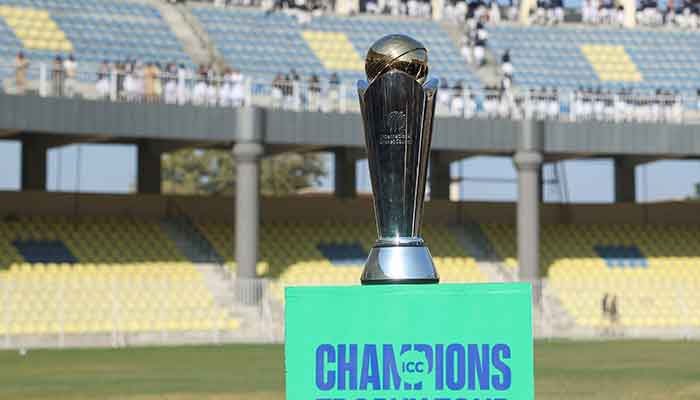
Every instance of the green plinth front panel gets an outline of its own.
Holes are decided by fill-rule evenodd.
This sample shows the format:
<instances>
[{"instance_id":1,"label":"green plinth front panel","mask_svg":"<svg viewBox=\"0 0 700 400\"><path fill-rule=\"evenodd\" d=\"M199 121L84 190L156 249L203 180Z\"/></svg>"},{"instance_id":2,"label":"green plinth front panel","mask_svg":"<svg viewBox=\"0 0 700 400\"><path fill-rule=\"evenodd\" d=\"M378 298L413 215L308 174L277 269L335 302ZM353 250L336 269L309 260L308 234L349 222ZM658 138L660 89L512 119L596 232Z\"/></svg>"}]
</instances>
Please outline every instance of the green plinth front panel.
<instances>
[{"instance_id":1,"label":"green plinth front panel","mask_svg":"<svg viewBox=\"0 0 700 400\"><path fill-rule=\"evenodd\" d=\"M286 289L286 338L285 351L287 400L497 400L529 400L534 398L533 351L530 284L525 283L493 284L387 285L343 287L292 287Z\"/></svg>"}]
</instances>

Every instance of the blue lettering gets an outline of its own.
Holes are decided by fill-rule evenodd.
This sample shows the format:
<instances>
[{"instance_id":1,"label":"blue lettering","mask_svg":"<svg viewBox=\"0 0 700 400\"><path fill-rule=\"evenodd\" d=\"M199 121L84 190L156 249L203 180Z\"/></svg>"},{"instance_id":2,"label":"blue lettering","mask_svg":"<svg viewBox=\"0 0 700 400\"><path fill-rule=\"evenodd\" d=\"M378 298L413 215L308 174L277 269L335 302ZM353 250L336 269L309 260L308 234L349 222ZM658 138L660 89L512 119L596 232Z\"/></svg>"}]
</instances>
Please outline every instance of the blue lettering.
<instances>
[{"instance_id":1,"label":"blue lettering","mask_svg":"<svg viewBox=\"0 0 700 400\"><path fill-rule=\"evenodd\" d=\"M480 357L478 344L468 344L468 369L469 373L468 388L470 390L475 390L477 377L479 384L479 388L482 390L489 390L489 345L484 343L481 347L482 351Z\"/></svg>"},{"instance_id":2,"label":"blue lettering","mask_svg":"<svg viewBox=\"0 0 700 400\"><path fill-rule=\"evenodd\" d=\"M464 388L465 382L465 352L464 347L460 344L451 344L447 346L445 359L446 369L446 379L447 387L452 390L460 390Z\"/></svg>"},{"instance_id":3,"label":"blue lettering","mask_svg":"<svg viewBox=\"0 0 700 400\"><path fill-rule=\"evenodd\" d=\"M340 344L337 349L337 390L345 390L347 381L349 390L357 390L357 344L350 344L347 346L349 351L349 358L346 360L346 345Z\"/></svg>"},{"instance_id":4,"label":"blue lettering","mask_svg":"<svg viewBox=\"0 0 700 400\"><path fill-rule=\"evenodd\" d=\"M385 344L383 347L383 364L382 387L383 390L399 390L401 382L398 371L392 345ZM391 386L393 381L393 387Z\"/></svg>"},{"instance_id":5,"label":"blue lettering","mask_svg":"<svg viewBox=\"0 0 700 400\"><path fill-rule=\"evenodd\" d=\"M376 345L364 345L361 374L360 377L360 390L366 390L369 384L371 384L373 390L380 390L381 388L380 384L378 360L377 354Z\"/></svg>"},{"instance_id":6,"label":"blue lettering","mask_svg":"<svg viewBox=\"0 0 700 400\"><path fill-rule=\"evenodd\" d=\"M421 373L425 371L425 369L423 367L424 363L422 362L419 362L415 363L415 371L419 373Z\"/></svg>"},{"instance_id":7,"label":"blue lettering","mask_svg":"<svg viewBox=\"0 0 700 400\"><path fill-rule=\"evenodd\" d=\"M444 385L443 368L443 345L438 343L435 347L435 386L436 390L443 390Z\"/></svg>"},{"instance_id":8,"label":"blue lettering","mask_svg":"<svg viewBox=\"0 0 700 400\"><path fill-rule=\"evenodd\" d=\"M326 391L332 389L335 383L335 377L333 371L329 371L325 374L324 364L326 359L328 364L335 362L335 355L334 346L328 344L319 345L316 351L316 384L318 389Z\"/></svg>"},{"instance_id":9,"label":"blue lettering","mask_svg":"<svg viewBox=\"0 0 700 400\"><path fill-rule=\"evenodd\" d=\"M500 372L500 376L495 374L491 377L491 384L495 390L507 390L511 385L511 368L502 360L511 358L511 351L509 346L505 344L497 344L493 346L491 356L493 367Z\"/></svg>"}]
</instances>

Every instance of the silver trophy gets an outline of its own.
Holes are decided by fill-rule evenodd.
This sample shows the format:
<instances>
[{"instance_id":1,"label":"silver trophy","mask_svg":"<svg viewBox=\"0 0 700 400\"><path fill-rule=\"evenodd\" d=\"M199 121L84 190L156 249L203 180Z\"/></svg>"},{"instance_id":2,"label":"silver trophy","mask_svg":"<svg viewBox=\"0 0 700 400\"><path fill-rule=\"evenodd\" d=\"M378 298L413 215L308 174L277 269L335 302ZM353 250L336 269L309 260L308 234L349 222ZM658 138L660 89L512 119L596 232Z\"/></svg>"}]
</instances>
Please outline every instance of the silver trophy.
<instances>
[{"instance_id":1,"label":"silver trophy","mask_svg":"<svg viewBox=\"0 0 700 400\"><path fill-rule=\"evenodd\" d=\"M428 163L430 150L437 83L434 79L424 84L428 73L427 50L420 42L403 35L388 35L375 42L368 52L365 65L368 81L358 81L358 87L373 194L374 209L379 237L370 252L361 279L362 284L437 283L439 279L431 255L420 234Z\"/></svg>"}]
</instances>

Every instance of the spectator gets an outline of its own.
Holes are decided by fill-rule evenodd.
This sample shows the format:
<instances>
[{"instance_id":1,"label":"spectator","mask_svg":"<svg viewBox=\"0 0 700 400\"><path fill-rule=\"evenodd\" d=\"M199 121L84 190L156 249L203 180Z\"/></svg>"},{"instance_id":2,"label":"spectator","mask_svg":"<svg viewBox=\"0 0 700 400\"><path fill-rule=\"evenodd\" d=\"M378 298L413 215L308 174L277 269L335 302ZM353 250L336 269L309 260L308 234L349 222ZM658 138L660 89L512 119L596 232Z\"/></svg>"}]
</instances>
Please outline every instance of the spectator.
<instances>
[{"instance_id":1,"label":"spectator","mask_svg":"<svg viewBox=\"0 0 700 400\"><path fill-rule=\"evenodd\" d=\"M476 103L475 98L473 93L469 93L467 96L465 93L464 99L465 97L464 104L464 117L468 119L474 118L476 115L477 106Z\"/></svg>"},{"instance_id":2,"label":"spectator","mask_svg":"<svg viewBox=\"0 0 700 400\"><path fill-rule=\"evenodd\" d=\"M614 295L610 303L609 312L610 320L612 324L616 324L619 318L618 304L617 301L617 295Z\"/></svg>"},{"instance_id":3,"label":"spectator","mask_svg":"<svg viewBox=\"0 0 700 400\"><path fill-rule=\"evenodd\" d=\"M464 116L464 105L465 107L464 100L463 87L461 82L456 82L452 89L452 93L453 93L450 106L450 111L453 116Z\"/></svg>"},{"instance_id":4,"label":"spectator","mask_svg":"<svg viewBox=\"0 0 700 400\"><path fill-rule=\"evenodd\" d=\"M320 106L321 88L320 79L317 74L312 74L308 82L308 109L311 111L320 111Z\"/></svg>"},{"instance_id":5,"label":"spectator","mask_svg":"<svg viewBox=\"0 0 700 400\"><path fill-rule=\"evenodd\" d=\"M183 105L187 103L190 99L188 88L188 83L191 79L190 70L186 69L184 64L180 63L177 68L177 102L179 105Z\"/></svg>"},{"instance_id":6,"label":"spectator","mask_svg":"<svg viewBox=\"0 0 700 400\"><path fill-rule=\"evenodd\" d=\"M283 81L283 108L294 108L296 104L295 93L295 88L293 78L296 74L296 73L293 69L291 74L285 74Z\"/></svg>"},{"instance_id":7,"label":"spectator","mask_svg":"<svg viewBox=\"0 0 700 400\"><path fill-rule=\"evenodd\" d=\"M501 19L500 9L497 1L491 1L491 4L489 12L489 22L492 23L498 23L502 20Z\"/></svg>"},{"instance_id":8,"label":"spectator","mask_svg":"<svg viewBox=\"0 0 700 400\"><path fill-rule=\"evenodd\" d=\"M65 75L65 95L69 97L73 97L77 89L76 87L77 83L77 63L74 58L73 54L70 54L63 64L63 67Z\"/></svg>"},{"instance_id":9,"label":"spectator","mask_svg":"<svg viewBox=\"0 0 700 400\"><path fill-rule=\"evenodd\" d=\"M98 99L108 99L110 94L110 70L108 64L105 59L100 66L97 76L96 89Z\"/></svg>"},{"instance_id":10,"label":"spectator","mask_svg":"<svg viewBox=\"0 0 700 400\"><path fill-rule=\"evenodd\" d=\"M155 73L155 69L153 63L148 62L144 68L143 73L143 80L145 100L148 103L152 103L156 102L155 86L155 82L157 78Z\"/></svg>"},{"instance_id":11,"label":"spectator","mask_svg":"<svg viewBox=\"0 0 700 400\"><path fill-rule=\"evenodd\" d=\"M581 9L582 17L582 22L590 24L598 24L598 0L585 0L582 4L582 11Z\"/></svg>"},{"instance_id":12,"label":"spectator","mask_svg":"<svg viewBox=\"0 0 700 400\"><path fill-rule=\"evenodd\" d=\"M340 85L341 83L338 75L334 71L331 75L329 79L328 96L328 102L327 102L329 110L335 110L339 108L340 92Z\"/></svg>"},{"instance_id":13,"label":"spectator","mask_svg":"<svg viewBox=\"0 0 700 400\"><path fill-rule=\"evenodd\" d=\"M548 19L550 24L556 25L564 22L564 6L562 0L550 0L550 8L548 11Z\"/></svg>"},{"instance_id":14,"label":"spectator","mask_svg":"<svg viewBox=\"0 0 700 400\"><path fill-rule=\"evenodd\" d=\"M27 71L29 67L29 62L21 51L17 53L15 61L15 82L16 92L19 94L24 94L26 90L27 86Z\"/></svg>"},{"instance_id":15,"label":"spectator","mask_svg":"<svg viewBox=\"0 0 700 400\"><path fill-rule=\"evenodd\" d=\"M484 26L482 22L478 22L476 26L475 44L474 49L474 60L476 65L480 67L484 65L485 53L485 48L487 44L488 33Z\"/></svg>"},{"instance_id":16,"label":"spectator","mask_svg":"<svg viewBox=\"0 0 700 400\"><path fill-rule=\"evenodd\" d=\"M142 102L144 98L145 92L145 76L146 68L144 64L140 61L136 61L132 68L132 79L133 101L138 102Z\"/></svg>"},{"instance_id":17,"label":"spectator","mask_svg":"<svg viewBox=\"0 0 700 400\"><path fill-rule=\"evenodd\" d=\"M219 105L222 107L231 107L232 89L232 73L230 68L226 68L224 72L223 82L219 89Z\"/></svg>"},{"instance_id":18,"label":"spectator","mask_svg":"<svg viewBox=\"0 0 700 400\"><path fill-rule=\"evenodd\" d=\"M170 75L166 77L166 82L164 86L164 92L163 97L166 104L178 104L178 85L174 76Z\"/></svg>"},{"instance_id":19,"label":"spectator","mask_svg":"<svg viewBox=\"0 0 700 400\"><path fill-rule=\"evenodd\" d=\"M509 21L517 21L518 17L519 9L518 11L519 5L519 0L508 0L507 17Z\"/></svg>"},{"instance_id":20,"label":"spectator","mask_svg":"<svg viewBox=\"0 0 700 400\"><path fill-rule=\"evenodd\" d=\"M504 77L510 80L512 80L513 72L513 66L511 62L510 50L509 49L504 52L504 53L501 58L501 70L503 74Z\"/></svg>"},{"instance_id":21,"label":"spectator","mask_svg":"<svg viewBox=\"0 0 700 400\"><path fill-rule=\"evenodd\" d=\"M286 86L284 77L281 73L277 73L275 77L272 82L271 92L271 96L273 101L273 107L278 108L282 106L283 101L284 97L285 87Z\"/></svg>"},{"instance_id":22,"label":"spectator","mask_svg":"<svg viewBox=\"0 0 700 400\"><path fill-rule=\"evenodd\" d=\"M438 92L438 105L447 109L450 107L451 97L450 88L446 79L442 78L440 81L440 84Z\"/></svg>"},{"instance_id":23,"label":"spectator","mask_svg":"<svg viewBox=\"0 0 700 400\"><path fill-rule=\"evenodd\" d=\"M54 96L62 96L64 91L64 86L65 74L63 62L61 55L57 55L54 59L52 66L52 92Z\"/></svg>"},{"instance_id":24,"label":"spectator","mask_svg":"<svg viewBox=\"0 0 700 400\"><path fill-rule=\"evenodd\" d=\"M154 97L154 102L158 102L162 98L163 94L163 87L162 80L164 73L159 62L156 61L152 66L152 73L154 81L153 93Z\"/></svg>"},{"instance_id":25,"label":"spectator","mask_svg":"<svg viewBox=\"0 0 700 400\"><path fill-rule=\"evenodd\" d=\"M609 294L605 293L602 299L601 304L601 313L603 317L603 319L607 319L609 311L608 303L609 299Z\"/></svg>"},{"instance_id":26,"label":"spectator","mask_svg":"<svg viewBox=\"0 0 700 400\"><path fill-rule=\"evenodd\" d=\"M200 71L199 77L194 87L192 94L192 104L198 106L205 105L207 101L208 83L206 72Z\"/></svg>"},{"instance_id":27,"label":"spectator","mask_svg":"<svg viewBox=\"0 0 700 400\"><path fill-rule=\"evenodd\" d=\"M210 107L216 107L218 103L219 98L218 91L218 80L215 78L208 81L206 96L207 98L207 105Z\"/></svg>"},{"instance_id":28,"label":"spectator","mask_svg":"<svg viewBox=\"0 0 700 400\"><path fill-rule=\"evenodd\" d=\"M125 62L120 61L116 63L115 67L117 91L117 94L122 100L125 96L125 86L126 66Z\"/></svg>"},{"instance_id":29,"label":"spectator","mask_svg":"<svg viewBox=\"0 0 700 400\"><path fill-rule=\"evenodd\" d=\"M465 61L470 64L473 62L473 49L470 42L469 38L464 38L461 45L460 51Z\"/></svg>"},{"instance_id":30,"label":"spectator","mask_svg":"<svg viewBox=\"0 0 700 400\"><path fill-rule=\"evenodd\" d=\"M240 107L244 105L245 101L245 85L243 77L241 73L236 69L232 69L230 74L231 86L231 91L230 96L231 106L236 107Z\"/></svg>"}]
</instances>

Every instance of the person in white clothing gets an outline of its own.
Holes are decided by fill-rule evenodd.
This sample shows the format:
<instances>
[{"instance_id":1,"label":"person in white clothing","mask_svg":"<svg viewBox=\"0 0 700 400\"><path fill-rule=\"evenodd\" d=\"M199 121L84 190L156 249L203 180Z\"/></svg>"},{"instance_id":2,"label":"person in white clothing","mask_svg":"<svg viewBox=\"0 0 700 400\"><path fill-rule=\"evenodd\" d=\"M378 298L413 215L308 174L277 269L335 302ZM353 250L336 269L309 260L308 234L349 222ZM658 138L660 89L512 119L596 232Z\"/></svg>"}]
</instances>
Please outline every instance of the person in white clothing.
<instances>
[{"instance_id":1,"label":"person in white clothing","mask_svg":"<svg viewBox=\"0 0 700 400\"><path fill-rule=\"evenodd\" d=\"M218 104L219 97L218 92L218 86L216 82L217 81L211 80L207 86L207 105L210 107L216 107Z\"/></svg>"},{"instance_id":2,"label":"person in white clothing","mask_svg":"<svg viewBox=\"0 0 700 400\"><path fill-rule=\"evenodd\" d=\"M448 110L450 106L451 98L452 94L446 79L442 78L440 82L440 87L438 91L438 96L437 100L439 109Z\"/></svg>"},{"instance_id":3,"label":"person in white clothing","mask_svg":"<svg viewBox=\"0 0 700 400\"><path fill-rule=\"evenodd\" d=\"M466 98L464 102L464 112L463 114L465 118L470 119L475 117L476 115L476 104L473 93L468 96L465 96Z\"/></svg>"},{"instance_id":4,"label":"person in white clothing","mask_svg":"<svg viewBox=\"0 0 700 400\"><path fill-rule=\"evenodd\" d=\"M73 97L77 89L77 71L78 65L72 53L67 58L63 63L63 67L66 79L65 82L65 95L68 97Z\"/></svg>"},{"instance_id":5,"label":"person in white clothing","mask_svg":"<svg viewBox=\"0 0 700 400\"><path fill-rule=\"evenodd\" d=\"M200 78L195 85L192 94L192 104L197 106L201 106L206 104L208 86L206 82L205 77L200 77Z\"/></svg>"},{"instance_id":6,"label":"person in white clothing","mask_svg":"<svg viewBox=\"0 0 700 400\"><path fill-rule=\"evenodd\" d=\"M169 77L166 82L164 89L164 102L167 104L176 104L178 101L178 94L177 83L174 78Z\"/></svg>"},{"instance_id":7,"label":"person in white clothing","mask_svg":"<svg viewBox=\"0 0 700 400\"><path fill-rule=\"evenodd\" d=\"M190 76L189 71L185 68L184 64L180 64L177 69L177 102L179 105L183 105L187 103L189 99L188 81L190 80Z\"/></svg>"},{"instance_id":8,"label":"person in white clothing","mask_svg":"<svg viewBox=\"0 0 700 400\"><path fill-rule=\"evenodd\" d=\"M236 69L231 70L231 83L230 96L231 106L236 107L240 107L244 105L245 99L245 89L244 80L242 74Z\"/></svg>"},{"instance_id":9,"label":"person in white clothing","mask_svg":"<svg viewBox=\"0 0 700 400\"><path fill-rule=\"evenodd\" d=\"M96 90L98 99L106 99L109 97L110 87L109 74L101 72L98 75L98 79L96 83Z\"/></svg>"},{"instance_id":10,"label":"person in white clothing","mask_svg":"<svg viewBox=\"0 0 700 400\"><path fill-rule=\"evenodd\" d=\"M231 77L230 70L226 69L223 79L223 83L219 89L219 106L224 107L230 107L231 103L230 95L231 93Z\"/></svg>"}]
</instances>

